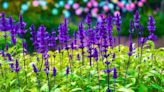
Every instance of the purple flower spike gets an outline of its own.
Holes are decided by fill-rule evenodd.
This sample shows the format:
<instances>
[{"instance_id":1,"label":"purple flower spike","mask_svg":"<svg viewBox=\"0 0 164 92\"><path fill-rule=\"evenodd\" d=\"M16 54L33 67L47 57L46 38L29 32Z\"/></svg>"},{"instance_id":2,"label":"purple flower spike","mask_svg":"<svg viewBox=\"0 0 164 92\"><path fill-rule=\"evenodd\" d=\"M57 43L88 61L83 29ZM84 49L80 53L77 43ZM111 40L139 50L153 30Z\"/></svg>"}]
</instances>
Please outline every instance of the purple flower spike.
<instances>
[{"instance_id":1,"label":"purple flower spike","mask_svg":"<svg viewBox=\"0 0 164 92\"><path fill-rule=\"evenodd\" d=\"M32 64L33 70L35 73L38 73L39 71L34 64Z\"/></svg>"},{"instance_id":2,"label":"purple flower spike","mask_svg":"<svg viewBox=\"0 0 164 92\"><path fill-rule=\"evenodd\" d=\"M112 71L109 69L103 71L106 73L110 73Z\"/></svg>"},{"instance_id":3,"label":"purple flower spike","mask_svg":"<svg viewBox=\"0 0 164 92\"><path fill-rule=\"evenodd\" d=\"M97 62L98 60L98 52L96 48L94 48L94 50L93 57L94 57Z\"/></svg>"},{"instance_id":4,"label":"purple flower spike","mask_svg":"<svg viewBox=\"0 0 164 92\"><path fill-rule=\"evenodd\" d=\"M15 73L16 71L18 73L20 69L18 60L16 59L15 69Z\"/></svg>"},{"instance_id":5,"label":"purple flower spike","mask_svg":"<svg viewBox=\"0 0 164 92\"><path fill-rule=\"evenodd\" d=\"M112 60L113 62L116 56L114 52L112 56Z\"/></svg>"},{"instance_id":6,"label":"purple flower spike","mask_svg":"<svg viewBox=\"0 0 164 92\"><path fill-rule=\"evenodd\" d=\"M156 32L155 31L155 27L156 29L155 25L155 21L153 17L151 16L149 16L149 18L148 27L147 27L150 33Z\"/></svg>"},{"instance_id":7,"label":"purple flower spike","mask_svg":"<svg viewBox=\"0 0 164 92\"><path fill-rule=\"evenodd\" d=\"M111 63L107 61L106 60L105 64L108 65Z\"/></svg>"},{"instance_id":8,"label":"purple flower spike","mask_svg":"<svg viewBox=\"0 0 164 92\"><path fill-rule=\"evenodd\" d=\"M78 53L77 58L77 60L80 61L80 55Z\"/></svg>"},{"instance_id":9,"label":"purple flower spike","mask_svg":"<svg viewBox=\"0 0 164 92\"><path fill-rule=\"evenodd\" d=\"M9 61L12 61L11 55L9 53L5 55L7 56Z\"/></svg>"},{"instance_id":10,"label":"purple flower spike","mask_svg":"<svg viewBox=\"0 0 164 92\"><path fill-rule=\"evenodd\" d=\"M44 70L47 75L49 74L49 63L47 59L44 65L45 65L45 66Z\"/></svg>"},{"instance_id":11,"label":"purple flower spike","mask_svg":"<svg viewBox=\"0 0 164 92\"><path fill-rule=\"evenodd\" d=\"M129 39L130 40L129 43L129 51L128 55L131 56L132 54L133 48L132 43L133 45L132 38L132 34L130 34Z\"/></svg>"},{"instance_id":12,"label":"purple flower spike","mask_svg":"<svg viewBox=\"0 0 164 92\"><path fill-rule=\"evenodd\" d=\"M138 11L137 10L134 16L134 24L135 28L139 29L137 28L139 28L140 16Z\"/></svg>"},{"instance_id":13,"label":"purple flower spike","mask_svg":"<svg viewBox=\"0 0 164 92\"><path fill-rule=\"evenodd\" d=\"M133 22L134 21L130 20L130 31L128 32L133 33L134 31L133 26Z\"/></svg>"},{"instance_id":14,"label":"purple flower spike","mask_svg":"<svg viewBox=\"0 0 164 92\"><path fill-rule=\"evenodd\" d=\"M69 67L67 67L66 70L66 75L70 74L69 73Z\"/></svg>"},{"instance_id":15,"label":"purple flower spike","mask_svg":"<svg viewBox=\"0 0 164 92\"><path fill-rule=\"evenodd\" d=\"M88 29L92 28L91 27L91 21L92 23L91 19L91 15L89 13L86 17L85 22L88 26Z\"/></svg>"},{"instance_id":16,"label":"purple flower spike","mask_svg":"<svg viewBox=\"0 0 164 92\"><path fill-rule=\"evenodd\" d=\"M116 79L117 77L117 72L115 67L113 70L113 78Z\"/></svg>"},{"instance_id":17,"label":"purple flower spike","mask_svg":"<svg viewBox=\"0 0 164 92\"><path fill-rule=\"evenodd\" d=\"M53 76L56 76L56 73L57 71L55 67L53 69Z\"/></svg>"},{"instance_id":18,"label":"purple flower spike","mask_svg":"<svg viewBox=\"0 0 164 92\"><path fill-rule=\"evenodd\" d=\"M155 35L153 34L155 33L151 33L148 37L149 40L156 41L157 40L157 36Z\"/></svg>"},{"instance_id":19,"label":"purple flower spike","mask_svg":"<svg viewBox=\"0 0 164 92\"><path fill-rule=\"evenodd\" d=\"M9 25L10 26L8 19L5 17L5 13L3 11L2 13L2 17L0 19L0 30L5 32L9 30L10 29Z\"/></svg>"},{"instance_id":20,"label":"purple flower spike","mask_svg":"<svg viewBox=\"0 0 164 92\"><path fill-rule=\"evenodd\" d=\"M10 68L12 73L14 70L14 64L12 63L10 63Z\"/></svg>"},{"instance_id":21,"label":"purple flower spike","mask_svg":"<svg viewBox=\"0 0 164 92\"><path fill-rule=\"evenodd\" d=\"M26 24L23 20L23 16L21 14L19 17L18 28L19 26L18 32L23 38L24 36L27 31L26 29L25 31Z\"/></svg>"},{"instance_id":22,"label":"purple flower spike","mask_svg":"<svg viewBox=\"0 0 164 92\"><path fill-rule=\"evenodd\" d=\"M84 47L84 31L83 27L84 29L82 22L79 24L78 30L78 34L80 42L80 44L79 48L83 49Z\"/></svg>"},{"instance_id":23,"label":"purple flower spike","mask_svg":"<svg viewBox=\"0 0 164 92\"><path fill-rule=\"evenodd\" d=\"M121 22L122 24L121 20L121 16L117 14L114 18L114 22L117 28L117 32L118 30L120 33L121 29Z\"/></svg>"},{"instance_id":24,"label":"purple flower spike","mask_svg":"<svg viewBox=\"0 0 164 92\"><path fill-rule=\"evenodd\" d=\"M155 28L155 21L153 17L151 16L149 16L149 18L148 27L147 27L149 31L149 35L148 39L154 41L156 41L157 40L157 36L154 34L156 26Z\"/></svg>"},{"instance_id":25,"label":"purple flower spike","mask_svg":"<svg viewBox=\"0 0 164 92\"><path fill-rule=\"evenodd\" d=\"M143 45L147 40L147 39L143 37L140 39L140 43Z\"/></svg>"}]
</instances>

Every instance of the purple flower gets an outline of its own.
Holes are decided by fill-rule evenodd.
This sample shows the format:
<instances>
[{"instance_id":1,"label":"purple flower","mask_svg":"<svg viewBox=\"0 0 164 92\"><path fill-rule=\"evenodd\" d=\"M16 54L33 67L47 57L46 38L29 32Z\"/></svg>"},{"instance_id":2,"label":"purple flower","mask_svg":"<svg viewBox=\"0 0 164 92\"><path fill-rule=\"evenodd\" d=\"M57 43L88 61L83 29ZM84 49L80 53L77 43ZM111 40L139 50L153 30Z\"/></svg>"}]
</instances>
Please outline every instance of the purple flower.
<instances>
[{"instance_id":1,"label":"purple flower","mask_svg":"<svg viewBox=\"0 0 164 92\"><path fill-rule=\"evenodd\" d=\"M106 73L110 73L112 71L109 69L103 71Z\"/></svg>"},{"instance_id":2,"label":"purple flower","mask_svg":"<svg viewBox=\"0 0 164 92\"><path fill-rule=\"evenodd\" d=\"M130 20L130 28L129 32L132 33L134 32L133 26L133 22L134 21Z\"/></svg>"},{"instance_id":3,"label":"purple flower","mask_svg":"<svg viewBox=\"0 0 164 92\"><path fill-rule=\"evenodd\" d=\"M69 73L69 67L67 67L66 70L66 75L70 74Z\"/></svg>"},{"instance_id":4,"label":"purple flower","mask_svg":"<svg viewBox=\"0 0 164 92\"><path fill-rule=\"evenodd\" d=\"M53 69L53 76L56 76L56 71L57 73L55 66Z\"/></svg>"},{"instance_id":5,"label":"purple flower","mask_svg":"<svg viewBox=\"0 0 164 92\"><path fill-rule=\"evenodd\" d=\"M74 44L76 47L77 43L77 33L78 32L74 31Z\"/></svg>"},{"instance_id":6,"label":"purple flower","mask_svg":"<svg viewBox=\"0 0 164 92\"><path fill-rule=\"evenodd\" d=\"M9 21L10 20L5 17L5 13L3 11L2 13L2 17L0 19L0 30L5 32L9 30L10 28Z\"/></svg>"},{"instance_id":7,"label":"purple flower","mask_svg":"<svg viewBox=\"0 0 164 92\"><path fill-rule=\"evenodd\" d=\"M47 75L49 74L49 63L47 59L44 65L45 66L44 70Z\"/></svg>"},{"instance_id":8,"label":"purple flower","mask_svg":"<svg viewBox=\"0 0 164 92\"><path fill-rule=\"evenodd\" d=\"M155 33L151 33L148 37L149 40L156 41L157 40L157 36L155 35L153 34Z\"/></svg>"},{"instance_id":9,"label":"purple flower","mask_svg":"<svg viewBox=\"0 0 164 92\"><path fill-rule=\"evenodd\" d=\"M81 55L77 54L77 60L80 61L80 56Z\"/></svg>"},{"instance_id":10,"label":"purple flower","mask_svg":"<svg viewBox=\"0 0 164 92\"><path fill-rule=\"evenodd\" d=\"M35 30L35 26L32 24L30 27L31 32L29 33L33 36L29 39L33 42L34 50L37 50L38 46L37 39L37 32Z\"/></svg>"},{"instance_id":11,"label":"purple flower","mask_svg":"<svg viewBox=\"0 0 164 92\"><path fill-rule=\"evenodd\" d=\"M106 60L105 64L108 65L111 63L107 61Z\"/></svg>"},{"instance_id":12,"label":"purple flower","mask_svg":"<svg viewBox=\"0 0 164 92\"><path fill-rule=\"evenodd\" d=\"M48 50L47 45L47 38L48 34L45 30L47 29L42 25L41 25L38 30L37 35L38 49L37 49L39 53L43 53L41 54L47 53Z\"/></svg>"},{"instance_id":13,"label":"purple flower","mask_svg":"<svg viewBox=\"0 0 164 92\"><path fill-rule=\"evenodd\" d=\"M137 28L139 28L140 16L138 10L137 10L134 16L134 24L135 28L139 29Z\"/></svg>"},{"instance_id":14,"label":"purple flower","mask_svg":"<svg viewBox=\"0 0 164 92\"><path fill-rule=\"evenodd\" d=\"M112 23L112 16L109 15L107 19L107 27L108 35L109 43L112 49L113 46L113 42L112 33L113 26Z\"/></svg>"},{"instance_id":15,"label":"purple flower","mask_svg":"<svg viewBox=\"0 0 164 92\"><path fill-rule=\"evenodd\" d=\"M147 27L150 33L156 32L155 31L155 27L156 29L155 25L155 21L153 17L151 16L149 16L149 18L148 27Z\"/></svg>"},{"instance_id":16,"label":"purple flower","mask_svg":"<svg viewBox=\"0 0 164 92\"><path fill-rule=\"evenodd\" d=\"M114 18L114 22L116 26L118 32L122 31L121 30L121 22L122 24L121 20L121 16L117 14Z\"/></svg>"},{"instance_id":17,"label":"purple flower","mask_svg":"<svg viewBox=\"0 0 164 92\"><path fill-rule=\"evenodd\" d=\"M143 37L140 39L140 43L143 45L147 40L147 39Z\"/></svg>"},{"instance_id":18,"label":"purple flower","mask_svg":"<svg viewBox=\"0 0 164 92\"><path fill-rule=\"evenodd\" d=\"M112 56L112 60L113 62L116 56L114 52Z\"/></svg>"},{"instance_id":19,"label":"purple flower","mask_svg":"<svg viewBox=\"0 0 164 92\"><path fill-rule=\"evenodd\" d=\"M15 71L14 70L14 65L11 61L10 66L11 72Z\"/></svg>"},{"instance_id":20,"label":"purple flower","mask_svg":"<svg viewBox=\"0 0 164 92\"><path fill-rule=\"evenodd\" d=\"M133 48L132 43L133 45L132 38L132 34L130 34L129 39L129 51L128 55L131 56L132 54Z\"/></svg>"},{"instance_id":21,"label":"purple flower","mask_svg":"<svg viewBox=\"0 0 164 92\"><path fill-rule=\"evenodd\" d=\"M50 50L54 51L55 50L56 42L56 37L52 36L49 37L49 41L48 45Z\"/></svg>"},{"instance_id":22,"label":"purple flower","mask_svg":"<svg viewBox=\"0 0 164 92\"><path fill-rule=\"evenodd\" d=\"M117 72L115 67L113 70L113 78L116 79L117 77Z\"/></svg>"},{"instance_id":23,"label":"purple flower","mask_svg":"<svg viewBox=\"0 0 164 92\"><path fill-rule=\"evenodd\" d=\"M97 62L98 60L98 52L96 48L94 48L94 50L93 57L94 57Z\"/></svg>"},{"instance_id":24,"label":"purple flower","mask_svg":"<svg viewBox=\"0 0 164 92\"><path fill-rule=\"evenodd\" d=\"M16 59L15 69L15 73L16 71L18 73L20 69L18 60Z\"/></svg>"},{"instance_id":25,"label":"purple flower","mask_svg":"<svg viewBox=\"0 0 164 92\"><path fill-rule=\"evenodd\" d=\"M8 53L5 55L7 56L9 61L12 61L11 55Z\"/></svg>"},{"instance_id":26,"label":"purple flower","mask_svg":"<svg viewBox=\"0 0 164 92\"><path fill-rule=\"evenodd\" d=\"M91 27L92 22L91 24L92 21L91 20L91 15L89 13L86 17L85 22L88 26L88 29L92 28Z\"/></svg>"},{"instance_id":27,"label":"purple flower","mask_svg":"<svg viewBox=\"0 0 164 92\"><path fill-rule=\"evenodd\" d=\"M147 27L149 31L149 35L148 39L154 41L158 40L157 39L157 37L158 36L154 35L155 29L156 28L155 25L155 21L153 17L151 16L149 16L149 18L148 27Z\"/></svg>"},{"instance_id":28,"label":"purple flower","mask_svg":"<svg viewBox=\"0 0 164 92\"><path fill-rule=\"evenodd\" d=\"M23 16L21 14L19 17L19 21L17 25L18 25L19 29L18 30L19 35L23 37L24 37L24 36L27 31L26 29L25 31L26 24L23 20Z\"/></svg>"},{"instance_id":29,"label":"purple flower","mask_svg":"<svg viewBox=\"0 0 164 92\"><path fill-rule=\"evenodd\" d=\"M32 64L33 70L35 73L38 73L39 71L34 64Z\"/></svg>"},{"instance_id":30,"label":"purple flower","mask_svg":"<svg viewBox=\"0 0 164 92\"><path fill-rule=\"evenodd\" d=\"M84 29L82 22L81 22L78 27L78 37L79 35L80 44L79 48L83 49L84 47L84 31L83 27Z\"/></svg>"}]
</instances>

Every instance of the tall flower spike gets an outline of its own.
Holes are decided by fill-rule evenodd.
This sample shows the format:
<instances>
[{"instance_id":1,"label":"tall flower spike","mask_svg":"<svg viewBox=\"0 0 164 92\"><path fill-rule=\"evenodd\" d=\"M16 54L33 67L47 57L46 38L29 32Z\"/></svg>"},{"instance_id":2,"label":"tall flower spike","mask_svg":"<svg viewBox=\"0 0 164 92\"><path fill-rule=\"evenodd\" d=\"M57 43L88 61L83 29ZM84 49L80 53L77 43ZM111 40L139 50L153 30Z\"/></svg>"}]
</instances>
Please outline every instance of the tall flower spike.
<instances>
[{"instance_id":1,"label":"tall flower spike","mask_svg":"<svg viewBox=\"0 0 164 92\"><path fill-rule=\"evenodd\" d=\"M80 61L80 54L77 54L77 60Z\"/></svg>"},{"instance_id":2,"label":"tall flower spike","mask_svg":"<svg viewBox=\"0 0 164 92\"><path fill-rule=\"evenodd\" d=\"M70 74L69 73L69 67L67 67L66 70L66 75Z\"/></svg>"},{"instance_id":3,"label":"tall flower spike","mask_svg":"<svg viewBox=\"0 0 164 92\"><path fill-rule=\"evenodd\" d=\"M18 33L23 37L27 31L26 29L25 31L26 24L23 20L23 17L20 13L18 25L19 26Z\"/></svg>"},{"instance_id":4,"label":"tall flower spike","mask_svg":"<svg viewBox=\"0 0 164 92\"><path fill-rule=\"evenodd\" d=\"M81 22L78 27L78 37L79 35L80 44L79 48L83 49L84 47L84 31L83 27L84 29L82 22Z\"/></svg>"},{"instance_id":5,"label":"tall flower spike","mask_svg":"<svg viewBox=\"0 0 164 92\"><path fill-rule=\"evenodd\" d=\"M8 31L10 29L9 24L10 26L8 19L6 17L4 12L2 12L2 17L0 19L0 30L6 32L4 31Z\"/></svg>"},{"instance_id":6,"label":"tall flower spike","mask_svg":"<svg viewBox=\"0 0 164 92\"><path fill-rule=\"evenodd\" d=\"M150 33L156 32L155 31L155 27L156 29L155 25L155 21L153 17L151 16L149 16L149 18L148 27L147 27Z\"/></svg>"},{"instance_id":7,"label":"tall flower spike","mask_svg":"<svg viewBox=\"0 0 164 92\"><path fill-rule=\"evenodd\" d=\"M155 28L155 21L153 17L151 16L149 16L149 18L148 27L147 27L149 31L149 35L148 39L154 41L156 41L157 40L157 36L154 34L156 26Z\"/></svg>"},{"instance_id":8,"label":"tall flower spike","mask_svg":"<svg viewBox=\"0 0 164 92\"><path fill-rule=\"evenodd\" d=\"M34 64L32 64L33 70L35 73L38 73L39 71Z\"/></svg>"},{"instance_id":9,"label":"tall flower spike","mask_svg":"<svg viewBox=\"0 0 164 92\"><path fill-rule=\"evenodd\" d=\"M86 17L85 22L88 26L88 29L92 28L91 27L91 15L89 13Z\"/></svg>"},{"instance_id":10,"label":"tall flower spike","mask_svg":"<svg viewBox=\"0 0 164 92\"><path fill-rule=\"evenodd\" d=\"M18 60L16 59L15 69L15 73L16 71L18 73L20 69Z\"/></svg>"},{"instance_id":11,"label":"tall flower spike","mask_svg":"<svg viewBox=\"0 0 164 92\"><path fill-rule=\"evenodd\" d=\"M121 20L121 16L117 14L114 18L114 22L116 26L117 30L117 31L121 31L121 22L122 24Z\"/></svg>"},{"instance_id":12,"label":"tall flower spike","mask_svg":"<svg viewBox=\"0 0 164 92\"><path fill-rule=\"evenodd\" d=\"M129 39L129 51L128 55L131 56L132 54L133 48L132 43L133 45L132 38L132 34L130 34Z\"/></svg>"},{"instance_id":13,"label":"tall flower spike","mask_svg":"<svg viewBox=\"0 0 164 92\"><path fill-rule=\"evenodd\" d=\"M98 60L98 52L96 48L94 48L94 50L93 57L94 57L97 62Z\"/></svg>"},{"instance_id":14,"label":"tall flower spike","mask_svg":"<svg viewBox=\"0 0 164 92\"><path fill-rule=\"evenodd\" d=\"M45 66L44 70L47 75L49 74L49 63L47 59L44 65L45 65Z\"/></svg>"},{"instance_id":15,"label":"tall flower spike","mask_svg":"<svg viewBox=\"0 0 164 92\"><path fill-rule=\"evenodd\" d=\"M140 16L138 10L137 10L134 16L134 24L135 28L139 29L137 28L139 28Z\"/></svg>"},{"instance_id":16,"label":"tall flower spike","mask_svg":"<svg viewBox=\"0 0 164 92\"><path fill-rule=\"evenodd\" d=\"M132 33L134 32L133 26L133 22L134 21L130 20L130 28L129 32Z\"/></svg>"},{"instance_id":17,"label":"tall flower spike","mask_svg":"<svg viewBox=\"0 0 164 92\"><path fill-rule=\"evenodd\" d=\"M46 29L43 25L41 25L38 30L37 35L38 49L37 48L38 52L43 54L47 52L48 50L46 42L47 42L47 36L48 32L47 34Z\"/></svg>"},{"instance_id":18,"label":"tall flower spike","mask_svg":"<svg viewBox=\"0 0 164 92\"><path fill-rule=\"evenodd\" d=\"M57 71L55 67L53 69L53 76L56 76L56 73Z\"/></svg>"},{"instance_id":19,"label":"tall flower spike","mask_svg":"<svg viewBox=\"0 0 164 92\"><path fill-rule=\"evenodd\" d=\"M113 78L116 79L117 77L117 72L115 67L113 70Z\"/></svg>"}]
</instances>

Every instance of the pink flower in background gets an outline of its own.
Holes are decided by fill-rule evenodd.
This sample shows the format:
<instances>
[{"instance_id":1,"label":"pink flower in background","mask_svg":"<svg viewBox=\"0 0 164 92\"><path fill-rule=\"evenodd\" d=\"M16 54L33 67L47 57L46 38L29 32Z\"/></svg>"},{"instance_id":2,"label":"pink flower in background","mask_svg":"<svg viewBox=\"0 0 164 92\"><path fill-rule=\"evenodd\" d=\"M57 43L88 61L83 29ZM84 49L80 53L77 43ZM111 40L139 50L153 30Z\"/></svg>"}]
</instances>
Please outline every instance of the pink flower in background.
<instances>
[{"instance_id":1,"label":"pink flower in background","mask_svg":"<svg viewBox=\"0 0 164 92\"><path fill-rule=\"evenodd\" d=\"M131 9L130 10L130 5L128 3L126 6L126 10L130 11Z\"/></svg>"},{"instance_id":2,"label":"pink flower in background","mask_svg":"<svg viewBox=\"0 0 164 92\"><path fill-rule=\"evenodd\" d=\"M91 11L91 13L93 17L97 17L98 13L97 15L98 11L98 8L93 8Z\"/></svg>"},{"instance_id":3,"label":"pink flower in background","mask_svg":"<svg viewBox=\"0 0 164 92\"><path fill-rule=\"evenodd\" d=\"M65 9L70 9L70 5L69 4L65 4Z\"/></svg>"},{"instance_id":4,"label":"pink flower in background","mask_svg":"<svg viewBox=\"0 0 164 92\"><path fill-rule=\"evenodd\" d=\"M75 9L79 8L79 4L77 3L76 2L73 6L73 9Z\"/></svg>"},{"instance_id":5,"label":"pink flower in background","mask_svg":"<svg viewBox=\"0 0 164 92\"><path fill-rule=\"evenodd\" d=\"M80 8L75 11L76 15L81 15L83 11L83 10L84 9Z\"/></svg>"},{"instance_id":6,"label":"pink flower in background","mask_svg":"<svg viewBox=\"0 0 164 92\"><path fill-rule=\"evenodd\" d=\"M94 7L98 7L98 2L94 1L93 4Z\"/></svg>"},{"instance_id":7,"label":"pink flower in background","mask_svg":"<svg viewBox=\"0 0 164 92\"><path fill-rule=\"evenodd\" d=\"M120 15L120 12L119 11L115 11L114 14L114 16L119 15Z\"/></svg>"},{"instance_id":8,"label":"pink flower in background","mask_svg":"<svg viewBox=\"0 0 164 92\"><path fill-rule=\"evenodd\" d=\"M89 12L89 8L85 7L87 8L84 8L84 12L87 12L85 13Z\"/></svg>"},{"instance_id":9,"label":"pink flower in background","mask_svg":"<svg viewBox=\"0 0 164 92\"><path fill-rule=\"evenodd\" d=\"M88 2L87 5L88 8L91 8L92 7L92 3L90 2Z\"/></svg>"},{"instance_id":10,"label":"pink flower in background","mask_svg":"<svg viewBox=\"0 0 164 92\"><path fill-rule=\"evenodd\" d=\"M124 6L124 4L120 2L118 2L117 5L121 8L125 7Z\"/></svg>"},{"instance_id":11,"label":"pink flower in background","mask_svg":"<svg viewBox=\"0 0 164 92\"><path fill-rule=\"evenodd\" d=\"M39 2L36 0L34 0L32 3L34 7L35 7L39 6Z\"/></svg>"},{"instance_id":12,"label":"pink flower in background","mask_svg":"<svg viewBox=\"0 0 164 92\"><path fill-rule=\"evenodd\" d=\"M144 3L148 0L140 0Z\"/></svg>"},{"instance_id":13,"label":"pink flower in background","mask_svg":"<svg viewBox=\"0 0 164 92\"><path fill-rule=\"evenodd\" d=\"M138 2L138 6L141 7L143 6L143 3L142 2Z\"/></svg>"},{"instance_id":14,"label":"pink flower in background","mask_svg":"<svg viewBox=\"0 0 164 92\"><path fill-rule=\"evenodd\" d=\"M130 6L134 11L135 8L135 4L133 3L131 3Z\"/></svg>"},{"instance_id":15,"label":"pink flower in background","mask_svg":"<svg viewBox=\"0 0 164 92\"><path fill-rule=\"evenodd\" d=\"M105 5L103 8L105 12L108 12L109 10L108 6Z\"/></svg>"}]
</instances>

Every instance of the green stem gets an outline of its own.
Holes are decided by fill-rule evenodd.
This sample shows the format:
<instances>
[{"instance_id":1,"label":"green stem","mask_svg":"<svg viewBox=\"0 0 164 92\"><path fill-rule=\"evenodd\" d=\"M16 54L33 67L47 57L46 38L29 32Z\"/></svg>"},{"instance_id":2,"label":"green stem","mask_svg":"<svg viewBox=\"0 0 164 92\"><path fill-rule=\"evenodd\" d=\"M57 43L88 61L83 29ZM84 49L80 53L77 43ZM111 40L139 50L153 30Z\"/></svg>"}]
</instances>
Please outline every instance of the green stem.
<instances>
[{"instance_id":1,"label":"green stem","mask_svg":"<svg viewBox=\"0 0 164 92\"><path fill-rule=\"evenodd\" d=\"M17 75L18 85L18 92L20 92L20 84L19 75L17 71Z\"/></svg>"},{"instance_id":2,"label":"green stem","mask_svg":"<svg viewBox=\"0 0 164 92\"><path fill-rule=\"evenodd\" d=\"M126 69L124 80L124 87L126 84L126 80L128 72L128 70L130 63L130 56L129 56Z\"/></svg>"}]
</instances>

